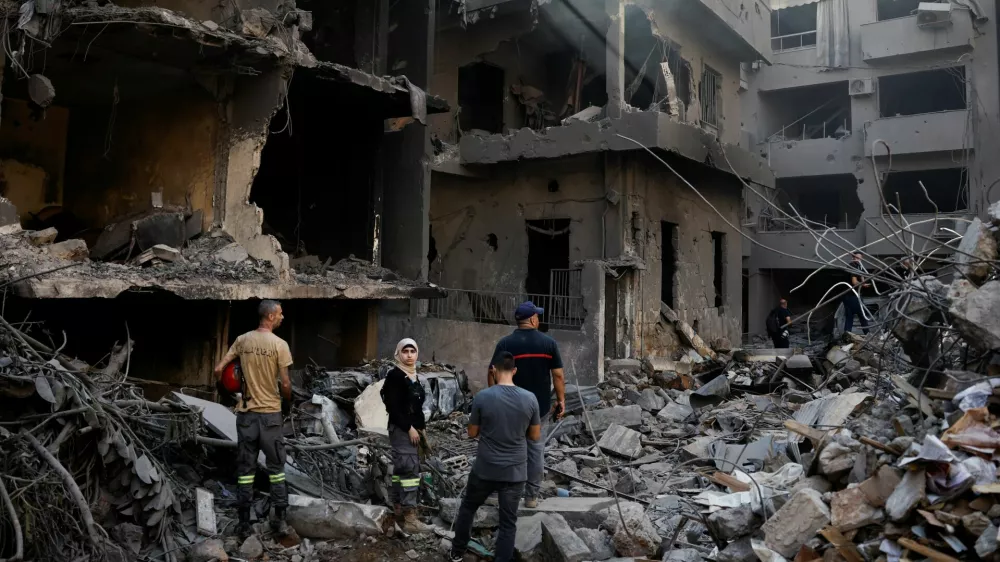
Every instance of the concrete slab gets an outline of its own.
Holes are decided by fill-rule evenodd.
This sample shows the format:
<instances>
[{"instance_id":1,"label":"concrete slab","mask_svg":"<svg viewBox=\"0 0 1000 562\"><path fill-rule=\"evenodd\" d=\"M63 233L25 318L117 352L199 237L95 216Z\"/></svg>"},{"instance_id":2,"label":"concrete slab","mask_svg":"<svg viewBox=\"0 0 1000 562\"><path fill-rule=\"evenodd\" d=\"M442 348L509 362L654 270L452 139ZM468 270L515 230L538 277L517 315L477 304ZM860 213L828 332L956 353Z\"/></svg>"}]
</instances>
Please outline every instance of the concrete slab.
<instances>
[{"instance_id":1,"label":"concrete slab","mask_svg":"<svg viewBox=\"0 0 1000 562\"><path fill-rule=\"evenodd\" d=\"M573 531L563 517L557 514L550 514L542 520L541 526L544 550L549 557L556 562L582 562L590 558L590 550L586 543Z\"/></svg>"},{"instance_id":2,"label":"concrete slab","mask_svg":"<svg viewBox=\"0 0 1000 562\"><path fill-rule=\"evenodd\" d=\"M209 490L202 488L196 488L196 506L197 528L198 533L204 536L213 537L217 534L217 527L216 514L214 508L214 496Z\"/></svg>"},{"instance_id":3,"label":"concrete slab","mask_svg":"<svg viewBox=\"0 0 1000 562\"><path fill-rule=\"evenodd\" d=\"M614 498L608 497L572 497L566 498L552 497L541 500L537 508L531 509L522 507L519 511L519 517L529 517L541 513L549 513L561 515L572 527L598 528L604 519L602 511L615 504Z\"/></svg>"}]
</instances>

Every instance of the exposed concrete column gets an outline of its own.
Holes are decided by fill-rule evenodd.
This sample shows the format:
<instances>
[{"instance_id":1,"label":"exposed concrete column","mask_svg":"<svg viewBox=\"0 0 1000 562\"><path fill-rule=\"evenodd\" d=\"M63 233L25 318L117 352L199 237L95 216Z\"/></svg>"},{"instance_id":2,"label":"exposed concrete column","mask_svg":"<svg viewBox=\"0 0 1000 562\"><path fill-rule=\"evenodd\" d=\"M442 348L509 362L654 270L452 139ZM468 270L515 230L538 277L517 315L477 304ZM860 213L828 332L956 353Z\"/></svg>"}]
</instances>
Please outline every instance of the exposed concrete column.
<instances>
[{"instance_id":1,"label":"exposed concrete column","mask_svg":"<svg viewBox=\"0 0 1000 562\"><path fill-rule=\"evenodd\" d=\"M430 162L432 155L429 127L414 121L397 133L387 133L384 137L381 159L383 172L384 198L382 224L382 264L409 279L427 280L428 266L431 169ZM391 33L389 38L388 67L401 69L411 82L426 90L433 71L435 0L397 2L389 13Z\"/></svg>"},{"instance_id":2,"label":"exposed concrete column","mask_svg":"<svg viewBox=\"0 0 1000 562\"><path fill-rule=\"evenodd\" d=\"M774 286L770 271L751 268L748 272L748 302L744 303L747 308L747 332L752 335L766 335L765 320L767 313L777 305ZM738 345L737 341L732 344Z\"/></svg>"},{"instance_id":3,"label":"exposed concrete column","mask_svg":"<svg viewBox=\"0 0 1000 562\"><path fill-rule=\"evenodd\" d=\"M590 353L586 354L585 360L590 365L576 366L577 368L586 367L579 373L580 384L593 385L604 381L604 373L605 288L606 276L604 267L600 264L589 262L583 265L581 276L581 290L583 298L583 305L586 315L582 329L584 336L591 341L593 346Z\"/></svg>"},{"instance_id":4,"label":"exposed concrete column","mask_svg":"<svg viewBox=\"0 0 1000 562\"><path fill-rule=\"evenodd\" d=\"M608 96L607 108L609 118L620 118L625 108L624 94L625 72L624 52L625 46L625 28L624 5L623 0L605 0L606 12L610 19L610 23L606 39L606 89Z\"/></svg>"}]
</instances>

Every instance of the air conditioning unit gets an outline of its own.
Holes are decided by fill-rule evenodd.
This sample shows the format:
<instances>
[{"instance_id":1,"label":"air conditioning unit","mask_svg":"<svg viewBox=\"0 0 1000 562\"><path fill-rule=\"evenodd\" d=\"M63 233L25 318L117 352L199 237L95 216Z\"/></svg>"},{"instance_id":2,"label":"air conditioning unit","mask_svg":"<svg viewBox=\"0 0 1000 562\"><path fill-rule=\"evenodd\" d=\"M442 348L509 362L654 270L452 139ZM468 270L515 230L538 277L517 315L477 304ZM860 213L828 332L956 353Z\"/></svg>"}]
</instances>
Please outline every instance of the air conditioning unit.
<instances>
[{"instance_id":1,"label":"air conditioning unit","mask_svg":"<svg viewBox=\"0 0 1000 562\"><path fill-rule=\"evenodd\" d=\"M917 23L919 27L939 27L951 24L952 2L920 2L916 11L917 17Z\"/></svg>"},{"instance_id":2,"label":"air conditioning unit","mask_svg":"<svg viewBox=\"0 0 1000 562\"><path fill-rule=\"evenodd\" d=\"M849 84L849 96L866 96L874 94L874 82L872 78L861 78L857 79L851 80Z\"/></svg>"}]
</instances>

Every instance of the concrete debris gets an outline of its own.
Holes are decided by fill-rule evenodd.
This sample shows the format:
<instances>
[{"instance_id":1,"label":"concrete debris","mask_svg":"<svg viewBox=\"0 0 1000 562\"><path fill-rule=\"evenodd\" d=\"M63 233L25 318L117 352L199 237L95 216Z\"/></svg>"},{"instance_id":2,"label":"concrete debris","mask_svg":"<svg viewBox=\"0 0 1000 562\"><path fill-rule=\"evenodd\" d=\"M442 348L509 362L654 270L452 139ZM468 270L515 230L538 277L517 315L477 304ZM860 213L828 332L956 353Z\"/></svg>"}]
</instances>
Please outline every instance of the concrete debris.
<instances>
[{"instance_id":1,"label":"concrete debris","mask_svg":"<svg viewBox=\"0 0 1000 562\"><path fill-rule=\"evenodd\" d=\"M331 539L382 535L387 531L391 520L391 512L387 507L305 497L292 494L289 499L289 508L287 514L288 524L302 537L313 539Z\"/></svg>"},{"instance_id":2,"label":"concrete debris","mask_svg":"<svg viewBox=\"0 0 1000 562\"><path fill-rule=\"evenodd\" d=\"M254 535L252 535L246 539L240 547L239 552L242 558L249 560L256 560L262 556L264 552L264 547L259 538Z\"/></svg>"},{"instance_id":3,"label":"concrete debris","mask_svg":"<svg viewBox=\"0 0 1000 562\"><path fill-rule=\"evenodd\" d=\"M70 239L65 241L49 245L44 248L47 253L55 259L71 261L84 261L88 259L89 253L86 242L80 239Z\"/></svg>"},{"instance_id":4,"label":"concrete debris","mask_svg":"<svg viewBox=\"0 0 1000 562\"><path fill-rule=\"evenodd\" d=\"M589 412L588 416L591 430L598 434L602 433L614 424L629 427L638 427L642 422L642 408L637 405L629 405L627 406L617 406L609 408L593 410Z\"/></svg>"},{"instance_id":5,"label":"concrete debris","mask_svg":"<svg viewBox=\"0 0 1000 562\"><path fill-rule=\"evenodd\" d=\"M970 342L979 349L994 350L1000 349L1000 281L991 281L951 305L949 312L955 325Z\"/></svg>"},{"instance_id":6,"label":"concrete debris","mask_svg":"<svg viewBox=\"0 0 1000 562\"><path fill-rule=\"evenodd\" d=\"M614 546L610 536L606 531L599 529L594 529L582 528L575 531L577 535L585 544L589 550L589 560L597 562L607 560L615 556Z\"/></svg>"},{"instance_id":7,"label":"concrete debris","mask_svg":"<svg viewBox=\"0 0 1000 562\"><path fill-rule=\"evenodd\" d=\"M39 74L33 74L29 77L28 84L28 92L29 96L34 103L43 109L49 107L55 98L56 93L51 81L46 76Z\"/></svg>"},{"instance_id":8,"label":"concrete debris","mask_svg":"<svg viewBox=\"0 0 1000 562\"><path fill-rule=\"evenodd\" d=\"M612 540L618 554L622 556L641 557L653 557L658 550L662 541L656 528L647 515L642 505L632 502L623 502L619 506L605 510L606 518L602 526L612 532Z\"/></svg>"},{"instance_id":9,"label":"concrete debris","mask_svg":"<svg viewBox=\"0 0 1000 562\"><path fill-rule=\"evenodd\" d=\"M57 229L53 227L50 227L45 229L37 231L30 231L26 233L29 243L35 246L43 246L54 242L58 235Z\"/></svg>"},{"instance_id":10,"label":"concrete debris","mask_svg":"<svg viewBox=\"0 0 1000 562\"><path fill-rule=\"evenodd\" d=\"M749 505L741 505L741 506L729 509L723 509L710 514L707 520L710 528L722 539L728 541L747 535L760 526L761 521Z\"/></svg>"},{"instance_id":11,"label":"concrete debris","mask_svg":"<svg viewBox=\"0 0 1000 562\"><path fill-rule=\"evenodd\" d=\"M230 263L238 263L243 261L249 259L249 255L246 249L234 242L222 248L215 253L213 257L220 261Z\"/></svg>"},{"instance_id":12,"label":"concrete debris","mask_svg":"<svg viewBox=\"0 0 1000 562\"><path fill-rule=\"evenodd\" d=\"M16 206L9 200L2 196L0 196L0 227L6 227L10 225L16 225L19 229L20 225L20 218Z\"/></svg>"},{"instance_id":13,"label":"concrete debris","mask_svg":"<svg viewBox=\"0 0 1000 562\"><path fill-rule=\"evenodd\" d=\"M591 551L587 544L575 533L561 516L554 514L549 514L541 522L543 549L547 554L549 559L555 562L581 562L585 560L591 560Z\"/></svg>"},{"instance_id":14,"label":"concrete debris","mask_svg":"<svg viewBox=\"0 0 1000 562\"><path fill-rule=\"evenodd\" d=\"M603 434L598 444L599 447L606 452L626 458L632 458L637 457L642 448L641 441L641 434L635 431L613 423Z\"/></svg>"},{"instance_id":15,"label":"concrete debris","mask_svg":"<svg viewBox=\"0 0 1000 562\"><path fill-rule=\"evenodd\" d=\"M786 558L793 558L802 546L816 535L818 531L830 523L830 509L824 502L820 493L810 489L805 489L799 491L777 512L764 524L765 545Z\"/></svg>"},{"instance_id":16,"label":"concrete debris","mask_svg":"<svg viewBox=\"0 0 1000 562\"><path fill-rule=\"evenodd\" d=\"M997 260L997 242L988 226L984 225L978 217L969 224L955 255L955 259L958 271L975 284L980 284L989 276L991 269L991 263Z\"/></svg>"}]
</instances>

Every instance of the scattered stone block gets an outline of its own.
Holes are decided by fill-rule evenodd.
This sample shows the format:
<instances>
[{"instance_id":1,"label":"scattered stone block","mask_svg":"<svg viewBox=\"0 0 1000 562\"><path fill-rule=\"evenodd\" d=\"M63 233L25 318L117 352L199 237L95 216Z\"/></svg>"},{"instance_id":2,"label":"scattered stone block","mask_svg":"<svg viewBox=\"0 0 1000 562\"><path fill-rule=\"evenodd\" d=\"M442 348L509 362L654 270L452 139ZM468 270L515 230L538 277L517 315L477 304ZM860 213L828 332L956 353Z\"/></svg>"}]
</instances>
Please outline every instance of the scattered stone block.
<instances>
[{"instance_id":1,"label":"scattered stone block","mask_svg":"<svg viewBox=\"0 0 1000 562\"><path fill-rule=\"evenodd\" d=\"M598 435L606 430L613 424L629 427L639 427L642 423L642 410L640 406L636 405L631 405L627 406L617 406L598 410L590 411L587 416L591 425L591 429Z\"/></svg>"},{"instance_id":2,"label":"scattered stone block","mask_svg":"<svg viewBox=\"0 0 1000 562\"><path fill-rule=\"evenodd\" d=\"M608 372L621 372L640 373L642 370L642 362L637 359L613 359L606 362L605 371Z\"/></svg>"},{"instance_id":3,"label":"scattered stone block","mask_svg":"<svg viewBox=\"0 0 1000 562\"><path fill-rule=\"evenodd\" d=\"M998 530L997 526L990 524L979 537L975 544L975 551L981 559L985 559L998 550L998 542L997 538Z\"/></svg>"},{"instance_id":4,"label":"scattered stone block","mask_svg":"<svg viewBox=\"0 0 1000 562\"><path fill-rule=\"evenodd\" d=\"M888 499L901 481L901 471L888 465L883 465L874 475L861 483L859 487L865 496L868 504L877 507L883 507Z\"/></svg>"},{"instance_id":5,"label":"scattered stone block","mask_svg":"<svg viewBox=\"0 0 1000 562\"><path fill-rule=\"evenodd\" d=\"M750 537L742 537L728 545L717 554L717 562L758 562L759 559L753 550Z\"/></svg>"},{"instance_id":6,"label":"scattered stone block","mask_svg":"<svg viewBox=\"0 0 1000 562\"><path fill-rule=\"evenodd\" d=\"M236 242L227 245L215 252L213 258L217 260L229 263L236 263L241 262L249 258L249 255L246 249Z\"/></svg>"},{"instance_id":7,"label":"scattered stone block","mask_svg":"<svg viewBox=\"0 0 1000 562\"><path fill-rule=\"evenodd\" d=\"M982 535L991 523L990 519L982 513L978 512L973 512L961 517L962 524L970 534L978 537Z\"/></svg>"},{"instance_id":8,"label":"scattered stone block","mask_svg":"<svg viewBox=\"0 0 1000 562\"><path fill-rule=\"evenodd\" d=\"M995 350L1000 348L1000 281L990 281L971 293L965 298L952 303L949 312L954 324L970 343L981 349Z\"/></svg>"},{"instance_id":9,"label":"scattered stone block","mask_svg":"<svg viewBox=\"0 0 1000 562\"><path fill-rule=\"evenodd\" d=\"M532 515L519 517L516 524L515 549L520 556L520 560L530 561L539 560L543 557L542 548L542 533L541 524L544 518L549 515L545 513L536 513Z\"/></svg>"},{"instance_id":10,"label":"scattered stone block","mask_svg":"<svg viewBox=\"0 0 1000 562\"><path fill-rule=\"evenodd\" d=\"M926 496L926 481L924 469L907 471L899 484L886 501L885 510L890 519L897 522L906 519L912 511Z\"/></svg>"},{"instance_id":11,"label":"scattered stone block","mask_svg":"<svg viewBox=\"0 0 1000 562\"><path fill-rule=\"evenodd\" d=\"M707 519L709 525L721 539L730 541L743 536L748 535L760 526L760 519L753 511L750 506L741 506L736 508L724 509L712 513Z\"/></svg>"},{"instance_id":12,"label":"scattered stone block","mask_svg":"<svg viewBox=\"0 0 1000 562\"><path fill-rule=\"evenodd\" d=\"M597 445L605 452L628 458L634 458L639 455L642 449L641 440L641 434L624 426L613 424L604 432Z\"/></svg>"},{"instance_id":13,"label":"scattered stone block","mask_svg":"<svg viewBox=\"0 0 1000 562\"><path fill-rule=\"evenodd\" d=\"M590 552L590 560L597 562L605 561L611 558L615 555L614 546L608 533L599 529L588 529L584 528L575 530L577 535L586 545Z\"/></svg>"},{"instance_id":14,"label":"scattered stone block","mask_svg":"<svg viewBox=\"0 0 1000 562\"><path fill-rule=\"evenodd\" d=\"M683 423L687 418L693 414L693 409L688 405L672 401L665 401L665 405L657 414L657 418L673 423Z\"/></svg>"},{"instance_id":15,"label":"scattered stone block","mask_svg":"<svg viewBox=\"0 0 1000 562\"><path fill-rule=\"evenodd\" d=\"M638 503L630 502L620 502L621 515L617 507L613 506L603 512L607 515L602 527L611 530L613 543L618 554L623 556L642 557L652 557L659 549L662 540L655 527L645 513L644 507Z\"/></svg>"},{"instance_id":16,"label":"scattered stone block","mask_svg":"<svg viewBox=\"0 0 1000 562\"><path fill-rule=\"evenodd\" d=\"M799 491L762 526L765 536L765 544L771 549L789 559L794 557L802 545L815 536L818 531L830 523L830 510L823 501L820 493L810 488Z\"/></svg>"},{"instance_id":17,"label":"scattered stone block","mask_svg":"<svg viewBox=\"0 0 1000 562\"><path fill-rule=\"evenodd\" d=\"M663 559L664 562L703 562L704 558L701 553L701 552L695 549L681 549L675 548L665 555Z\"/></svg>"},{"instance_id":18,"label":"scattered stone block","mask_svg":"<svg viewBox=\"0 0 1000 562\"><path fill-rule=\"evenodd\" d=\"M53 227L50 227L42 230L27 232L27 238L30 244L37 247L53 243L58 235L57 229Z\"/></svg>"},{"instance_id":19,"label":"scattered stone block","mask_svg":"<svg viewBox=\"0 0 1000 562\"><path fill-rule=\"evenodd\" d=\"M58 259L73 261L85 261L89 256L89 251L86 242L80 239L72 239L50 245L45 247L45 251L50 255Z\"/></svg>"},{"instance_id":20,"label":"scattered stone block","mask_svg":"<svg viewBox=\"0 0 1000 562\"><path fill-rule=\"evenodd\" d=\"M605 510L615 504L614 498L606 497L549 497L540 501L537 508L521 508L518 515L522 518L540 513L557 514L561 516L574 528L597 528L605 519Z\"/></svg>"},{"instance_id":21,"label":"scattered stone block","mask_svg":"<svg viewBox=\"0 0 1000 562\"><path fill-rule=\"evenodd\" d=\"M666 402L654 389L646 388L640 393L635 401L643 410L651 412L657 412L665 406Z\"/></svg>"},{"instance_id":22,"label":"scattered stone block","mask_svg":"<svg viewBox=\"0 0 1000 562\"><path fill-rule=\"evenodd\" d=\"M197 529L198 533L204 536L215 536L217 532L216 515L214 507L214 496L209 490L202 488L196 488L196 507Z\"/></svg>"},{"instance_id":23,"label":"scattered stone block","mask_svg":"<svg viewBox=\"0 0 1000 562\"><path fill-rule=\"evenodd\" d=\"M290 495L290 504L287 514L287 522L301 537L324 540L356 537L361 535L374 536L382 535L391 523L391 512L387 507Z\"/></svg>"},{"instance_id":24,"label":"scattered stone block","mask_svg":"<svg viewBox=\"0 0 1000 562\"><path fill-rule=\"evenodd\" d=\"M846 489L834 493L831 503L831 524L843 533L872 524L877 524L883 522L885 517L883 510L868 503L866 495L860 487Z\"/></svg>"},{"instance_id":25,"label":"scattered stone block","mask_svg":"<svg viewBox=\"0 0 1000 562\"><path fill-rule=\"evenodd\" d=\"M188 552L188 562L229 562L229 557L224 547L223 541L219 539L209 539L196 543Z\"/></svg>"},{"instance_id":26,"label":"scattered stone block","mask_svg":"<svg viewBox=\"0 0 1000 562\"><path fill-rule=\"evenodd\" d=\"M990 230L979 218L975 218L968 226L964 236L954 256L959 272L977 284L982 283L988 276L990 272L990 262L997 260L997 242Z\"/></svg>"},{"instance_id":27,"label":"scattered stone block","mask_svg":"<svg viewBox=\"0 0 1000 562\"><path fill-rule=\"evenodd\" d=\"M590 550L587 545L569 526L565 519L557 514L548 514L541 522L543 548L553 562L582 562L590 558Z\"/></svg>"},{"instance_id":28,"label":"scattered stone block","mask_svg":"<svg viewBox=\"0 0 1000 562\"><path fill-rule=\"evenodd\" d=\"M249 560L255 560L261 557L264 551L263 545L256 535L252 535L243 542L240 548L240 554L242 558Z\"/></svg>"},{"instance_id":29,"label":"scattered stone block","mask_svg":"<svg viewBox=\"0 0 1000 562\"><path fill-rule=\"evenodd\" d=\"M7 198L0 196L0 226L17 225L20 229L20 220L16 206Z\"/></svg>"}]
</instances>

